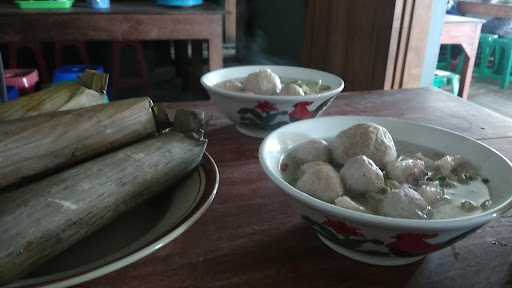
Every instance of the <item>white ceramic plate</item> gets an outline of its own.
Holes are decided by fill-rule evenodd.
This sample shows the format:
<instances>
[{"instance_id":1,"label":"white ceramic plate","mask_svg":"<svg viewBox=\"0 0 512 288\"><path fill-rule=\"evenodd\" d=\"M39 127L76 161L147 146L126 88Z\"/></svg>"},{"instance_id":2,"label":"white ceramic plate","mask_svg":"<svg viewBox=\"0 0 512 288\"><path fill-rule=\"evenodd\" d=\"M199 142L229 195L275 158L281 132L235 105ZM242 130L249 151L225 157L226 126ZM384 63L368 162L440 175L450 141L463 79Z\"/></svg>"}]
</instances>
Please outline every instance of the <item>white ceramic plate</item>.
<instances>
[{"instance_id":1,"label":"white ceramic plate","mask_svg":"<svg viewBox=\"0 0 512 288\"><path fill-rule=\"evenodd\" d=\"M150 254L176 238L193 224L207 209L213 200L219 183L219 176L217 166L211 157L206 153L200 165L188 178L183 180L170 191L162 193L150 201L139 206L122 215L112 223L79 242L41 267L25 278L1 287L6 288L30 287L34 286L52 288L72 286L102 276L134 262Z\"/></svg>"}]
</instances>

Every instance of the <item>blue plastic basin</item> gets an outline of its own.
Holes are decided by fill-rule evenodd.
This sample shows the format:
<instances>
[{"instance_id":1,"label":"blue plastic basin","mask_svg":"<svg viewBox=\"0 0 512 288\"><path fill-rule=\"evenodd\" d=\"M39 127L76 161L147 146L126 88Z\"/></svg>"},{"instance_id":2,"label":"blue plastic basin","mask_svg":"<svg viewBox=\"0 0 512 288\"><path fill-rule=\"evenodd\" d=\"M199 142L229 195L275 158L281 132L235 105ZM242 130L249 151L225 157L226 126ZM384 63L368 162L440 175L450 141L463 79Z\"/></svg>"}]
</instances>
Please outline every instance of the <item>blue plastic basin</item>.
<instances>
[{"instance_id":1,"label":"blue plastic basin","mask_svg":"<svg viewBox=\"0 0 512 288\"><path fill-rule=\"evenodd\" d=\"M78 81L81 75L87 70L94 70L101 73L104 73L104 69L102 66L92 65L67 65L59 68L54 71L53 79L53 83L67 82Z\"/></svg>"},{"instance_id":2,"label":"blue plastic basin","mask_svg":"<svg viewBox=\"0 0 512 288\"><path fill-rule=\"evenodd\" d=\"M189 7L203 4L203 0L157 0L157 4L160 5L170 6L181 7Z\"/></svg>"}]
</instances>

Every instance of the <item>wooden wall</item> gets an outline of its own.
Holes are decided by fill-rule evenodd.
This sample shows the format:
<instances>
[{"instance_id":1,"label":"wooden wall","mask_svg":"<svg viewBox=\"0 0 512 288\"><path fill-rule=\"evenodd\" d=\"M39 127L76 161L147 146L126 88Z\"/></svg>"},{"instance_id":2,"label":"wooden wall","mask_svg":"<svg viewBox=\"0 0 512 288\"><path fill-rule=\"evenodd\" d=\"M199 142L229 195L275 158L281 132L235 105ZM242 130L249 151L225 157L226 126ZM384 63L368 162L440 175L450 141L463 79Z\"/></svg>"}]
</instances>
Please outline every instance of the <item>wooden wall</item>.
<instances>
[{"instance_id":1,"label":"wooden wall","mask_svg":"<svg viewBox=\"0 0 512 288\"><path fill-rule=\"evenodd\" d=\"M327 71L340 75L346 82L346 91L356 90L387 89L420 86L421 75L429 30L432 6L432 0L360 0L356 1L348 0L309 0L306 5L304 56L305 66Z\"/></svg>"}]
</instances>

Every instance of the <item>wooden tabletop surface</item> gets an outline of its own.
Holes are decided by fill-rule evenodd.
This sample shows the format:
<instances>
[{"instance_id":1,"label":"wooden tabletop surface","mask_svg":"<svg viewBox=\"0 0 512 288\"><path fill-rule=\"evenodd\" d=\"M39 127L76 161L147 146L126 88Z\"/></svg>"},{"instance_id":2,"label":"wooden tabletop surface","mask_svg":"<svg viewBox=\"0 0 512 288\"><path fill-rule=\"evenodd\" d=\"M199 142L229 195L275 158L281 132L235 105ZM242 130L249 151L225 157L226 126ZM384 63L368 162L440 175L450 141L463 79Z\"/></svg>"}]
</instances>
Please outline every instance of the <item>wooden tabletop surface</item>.
<instances>
[{"instance_id":1,"label":"wooden tabletop surface","mask_svg":"<svg viewBox=\"0 0 512 288\"><path fill-rule=\"evenodd\" d=\"M150 15L186 14L220 14L224 13L223 7L207 2L199 6L187 7L173 7L158 5L155 4L156 1L125 2L118 1L111 1L111 5L110 9L93 9L85 3L75 3L71 9L27 9L23 10L13 3L0 3L0 15L18 15L41 14L57 14L61 15L72 14L127 14Z\"/></svg>"},{"instance_id":2,"label":"wooden tabletop surface","mask_svg":"<svg viewBox=\"0 0 512 288\"><path fill-rule=\"evenodd\" d=\"M444 23L462 23L473 22L484 23L485 21L486 20L478 18L462 16L452 15L445 15L444 19Z\"/></svg>"},{"instance_id":3,"label":"wooden tabletop surface","mask_svg":"<svg viewBox=\"0 0 512 288\"><path fill-rule=\"evenodd\" d=\"M312 229L300 219L289 198L274 185L261 169L257 159L257 151L261 140L239 134L232 124L209 102L168 103L168 109L185 108L201 109L214 116L209 135L208 151L216 161L220 170L221 182L217 197L211 207L199 221L175 241L142 260L111 274L84 284L79 287L307 287L512 287L512 218L505 216L486 225L470 236L450 247L432 254L416 263L398 267L378 267L357 262L338 254L325 246L317 239ZM366 115L392 117L417 121L443 127L480 140L492 146L512 160L512 120L476 105L440 91L426 89L344 93L330 106L324 115Z\"/></svg>"}]
</instances>

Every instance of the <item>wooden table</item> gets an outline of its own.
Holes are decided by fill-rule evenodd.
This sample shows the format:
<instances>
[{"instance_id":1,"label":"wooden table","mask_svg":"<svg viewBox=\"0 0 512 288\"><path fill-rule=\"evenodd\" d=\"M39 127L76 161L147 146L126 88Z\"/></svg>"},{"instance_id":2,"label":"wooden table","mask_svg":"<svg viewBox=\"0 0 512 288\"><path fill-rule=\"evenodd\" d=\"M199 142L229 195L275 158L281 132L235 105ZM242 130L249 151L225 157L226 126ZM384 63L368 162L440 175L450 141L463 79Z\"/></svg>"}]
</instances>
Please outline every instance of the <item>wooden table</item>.
<instances>
[{"instance_id":1,"label":"wooden table","mask_svg":"<svg viewBox=\"0 0 512 288\"><path fill-rule=\"evenodd\" d=\"M512 18L512 3L506 4L498 4L484 3L465 1L459 1L457 5L458 5L458 9L462 14L467 15L472 15L482 17L493 17L508 18Z\"/></svg>"},{"instance_id":2,"label":"wooden table","mask_svg":"<svg viewBox=\"0 0 512 288\"><path fill-rule=\"evenodd\" d=\"M450 15L446 15L444 21L443 29L441 39L441 44L458 44L462 46L464 53L464 66L461 77L461 83L458 95L467 100L470 86L480 35L481 27L484 20L475 18Z\"/></svg>"},{"instance_id":3,"label":"wooden table","mask_svg":"<svg viewBox=\"0 0 512 288\"><path fill-rule=\"evenodd\" d=\"M221 178L218 195L211 207L197 223L175 241L150 256L123 269L82 285L80 287L138 288L185 287L404 287L510 287L512 280L512 218L503 217L483 227L467 238L450 247L430 255L420 262L400 267L380 267L360 263L340 255L321 244L310 227L300 219L289 198L266 176L260 167L257 156L258 146L262 140L241 135L229 121L209 102L168 103L168 109L185 108L203 109L213 116L212 126L209 132L208 152L214 157L219 166ZM326 115L343 115L348 114L396 117L444 127L480 140L512 159L512 120L474 104L440 91L424 88L420 89L346 93L339 97L326 111Z\"/></svg>"},{"instance_id":4,"label":"wooden table","mask_svg":"<svg viewBox=\"0 0 512 288\"><path fill-rule=\"evenodd\" d=\"M209 69L214 70L223 67L223 50L222 46L223 28L222 22L224 9L211 3L207 3L191 8L170 8L154 5L153 1L124 3L120 1L114 1L109 10L94 10L88 7L83 3L77 3L72 9L50 10L22 10L11 4L0 4L0 42L28 42L81 41L103 40L110 41L176 40L203 40L208 41ZM202 55L202 48L198 54Z\"/></svg>"}]
</instances>

